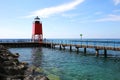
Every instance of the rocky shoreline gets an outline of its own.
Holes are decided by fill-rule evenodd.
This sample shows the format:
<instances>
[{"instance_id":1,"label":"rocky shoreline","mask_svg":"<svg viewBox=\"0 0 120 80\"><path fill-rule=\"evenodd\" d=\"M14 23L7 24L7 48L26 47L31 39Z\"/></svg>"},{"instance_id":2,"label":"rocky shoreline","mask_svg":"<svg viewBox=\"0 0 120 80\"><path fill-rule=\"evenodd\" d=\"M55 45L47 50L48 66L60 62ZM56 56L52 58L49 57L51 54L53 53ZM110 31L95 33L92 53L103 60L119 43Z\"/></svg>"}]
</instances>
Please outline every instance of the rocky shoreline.
<instances>
[{"instance_id":1,"label":"rocky shoreline","mask_svg":"<svg viewBox=\"0 0 120 80\"><path fill-rule=\"evenodd\" d=\"M36 68L33 68L29 67L29 64L25 62L20 62L18 59L20 55L18 54L20 53L14 53L16 54L11 53L7 48L1 45L0 46L0 80L49 80L46 76L41 74L42 75L38 74L36 76L35 72L36 74Z\"/></svg>"}]
</instances>

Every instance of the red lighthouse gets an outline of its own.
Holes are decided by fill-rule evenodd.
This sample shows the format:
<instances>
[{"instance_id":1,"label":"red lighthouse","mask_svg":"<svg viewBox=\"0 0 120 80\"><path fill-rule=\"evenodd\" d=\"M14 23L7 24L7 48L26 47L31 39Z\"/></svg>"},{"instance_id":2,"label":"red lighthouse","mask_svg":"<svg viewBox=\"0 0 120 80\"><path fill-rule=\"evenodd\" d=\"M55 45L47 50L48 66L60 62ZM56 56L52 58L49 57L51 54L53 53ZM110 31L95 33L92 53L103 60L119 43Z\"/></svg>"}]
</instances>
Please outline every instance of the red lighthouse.
<instances>
[{"instance_id":1,"label":"red lighthouse","mask_svg":"<svg viewBox=\"0 0 120 80\"><path fill-rule=\"evenodd\" d=\"M40 18L37 16L34 20L33 24L32 33L32 41L36 42L36 41L40 42L38 41L42 41L43 37L42 30L42 23L40 22Z\"/></svg>"}]
</instances>

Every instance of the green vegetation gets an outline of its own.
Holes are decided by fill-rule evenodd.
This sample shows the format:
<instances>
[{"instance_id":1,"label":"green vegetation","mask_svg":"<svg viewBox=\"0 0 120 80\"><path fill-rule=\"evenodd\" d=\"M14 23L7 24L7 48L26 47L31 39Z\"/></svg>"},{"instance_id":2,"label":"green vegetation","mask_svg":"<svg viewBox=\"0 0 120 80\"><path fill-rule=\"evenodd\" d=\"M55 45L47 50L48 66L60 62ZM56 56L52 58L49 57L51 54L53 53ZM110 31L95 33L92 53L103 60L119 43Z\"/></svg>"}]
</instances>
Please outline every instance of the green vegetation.
<instances>
[{"instance_id":1,"label":"green vegetation","mask_svg":"<svg viewBox=\"0 0 120 80\"><path fill-rule=\"evenodd\" d=\"M80 34L81 39L82 41L82 38L83 34Z\"/></svg>"},{"instance_id":2,"label":"green vegetation","mask_svg":"<svg viewBox=\"0 0 120 80\"><path fill-rule=\"evenodd\" d=\"M52 74L49 74L47 77L51 80L60 80L60 77L56 75Z\"/></svg>"}]
</instances>

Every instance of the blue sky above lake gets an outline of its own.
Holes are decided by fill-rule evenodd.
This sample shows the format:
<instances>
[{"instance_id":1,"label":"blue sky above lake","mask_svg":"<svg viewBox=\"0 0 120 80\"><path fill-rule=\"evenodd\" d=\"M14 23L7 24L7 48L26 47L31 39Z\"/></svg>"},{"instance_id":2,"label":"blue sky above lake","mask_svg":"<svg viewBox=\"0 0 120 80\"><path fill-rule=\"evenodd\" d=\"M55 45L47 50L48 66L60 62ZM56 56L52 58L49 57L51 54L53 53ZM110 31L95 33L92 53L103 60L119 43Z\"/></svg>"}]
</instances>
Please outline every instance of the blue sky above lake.
<instances>
[{"instance_id":1,"label":"blue sky above lake","mask_svg":"<svg viewBox=\"0 0 120 80\"><path fill-rule=\"evenodd\" d=\"M80 34L83 34L83 38L120 38L120 13L120 0L1 0L0 3L0 38L31 38L32 30L32 24L35 17L38 16L40 17L43 25L43 34L44 38L80 38Z\"/></svg>"}]
</instances>

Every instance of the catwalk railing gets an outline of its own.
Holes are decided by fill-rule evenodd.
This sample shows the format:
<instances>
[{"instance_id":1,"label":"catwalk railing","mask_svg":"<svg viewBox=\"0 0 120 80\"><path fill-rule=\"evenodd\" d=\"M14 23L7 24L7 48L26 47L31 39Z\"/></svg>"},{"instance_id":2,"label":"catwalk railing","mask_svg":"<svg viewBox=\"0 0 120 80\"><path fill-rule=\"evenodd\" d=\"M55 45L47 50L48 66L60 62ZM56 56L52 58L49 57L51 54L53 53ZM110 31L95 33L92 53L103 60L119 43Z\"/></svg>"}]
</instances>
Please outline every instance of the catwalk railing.
<instances>
[{"instance_id":1,"label":"catwalk railing","mask_svg":"<svg viewBox=\"0 0 120 80\"><path fill-rule=\"evenodd\" d=\"M99 40L100 39L96 40L86 40L88 39L84 40L72 40L58 39L44 39L43 42L44 43L48 42L47 43L61 44L66 44L79 45L83 45L90 46L88 45L92 46L96 46L109 47L120 48L120 39L112 40L101 40L103 39ZM30 43L32 42L32 43L34 42L30 39L0 39L0 43L27 43L25 42ZM34 41L37 42L37 41L38 40Z\"/></svg>"},{"instance_id":2,"label":"catwalk railing","mask_svg":"<svg viewBox=\"0 0 120 80\"><path fill-rule=\"evenodd\" d=\"M44 40L44 42L52 43L57 44L65 44L78 45L92 46L96 46L97 47L98 46L107 47L120 48L120 40Z\"/></svg>"}]
</instances>

